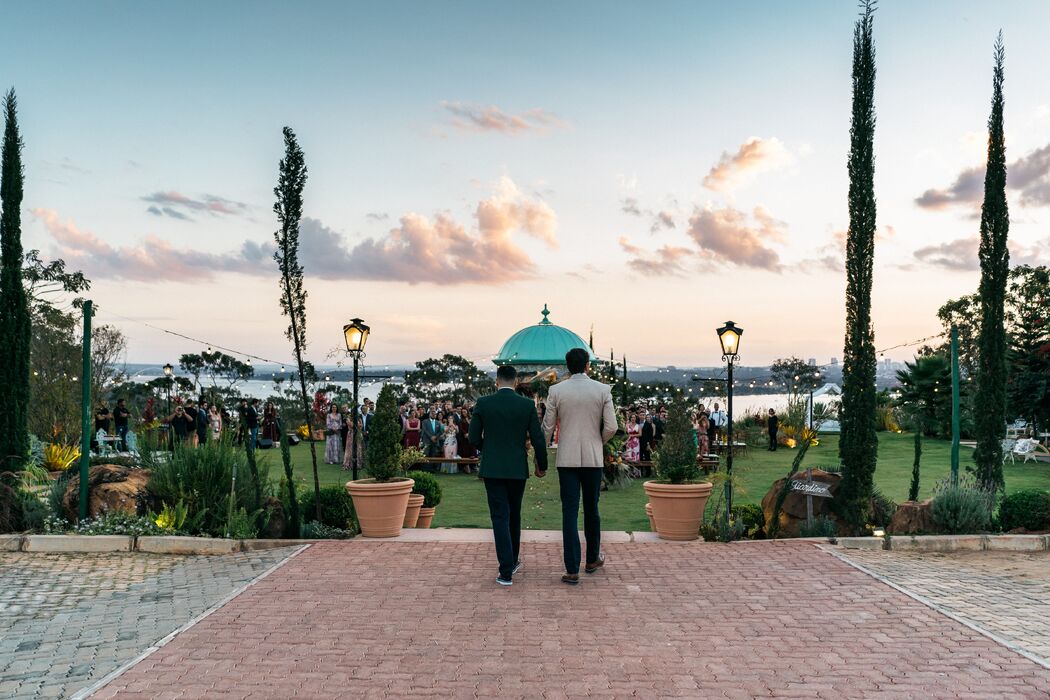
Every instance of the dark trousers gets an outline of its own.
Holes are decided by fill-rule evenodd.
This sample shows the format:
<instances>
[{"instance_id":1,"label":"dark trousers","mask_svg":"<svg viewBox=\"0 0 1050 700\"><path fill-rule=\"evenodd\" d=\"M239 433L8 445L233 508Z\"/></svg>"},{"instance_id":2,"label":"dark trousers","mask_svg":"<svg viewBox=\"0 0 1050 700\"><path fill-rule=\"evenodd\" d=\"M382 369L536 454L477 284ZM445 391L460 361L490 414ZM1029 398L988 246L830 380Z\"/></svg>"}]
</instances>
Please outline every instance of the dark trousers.
<instances>
[{"instance_id":1,"label":"dark trousers","mask_svg":"<svg viewBox=\"0 0 1050 700\"><path fill-rule=\"evenodd\" d=\"M769 451L776 451L777 447L777 439L778 431L774 430L769 431Z\"/></svg>"},{"instance_id":2,"label":"dark trousers","mask_svg":"<svg viewBox=\"0 0 1050 700\"><path fill-rule=\"evenodd\" d=\"M119 438L118 449L121 451L128 451L127 442L128 426L126 425L116 426L116 433Z\"/></svg>"},{"instance_id":3,"label":"dark trousers","mask_svg":"<svg viewBox=\"0 0 1050 700\"><path fill-rule=\"evenodd\" d=\"M602 468L558 468L562 517L564 558L566 574L578 574L580 565L581 549L578 528L579 507L582 494L584 517L584 530L586 542L586 563L592 563L598 560L600 552L600 539L601 527L598 506L602 477Z\"/></svg>"},{"instance_id":4,"label":"dark trousers","mask_svg":"<svg viewBox=\"0 0 1050 700\"><path fill-rule=\"evenodd\" d=\"M492 524L500 578L511 579L513 568L518 560L520 549L521 515L521 506L526 484L526 479L484 478L484 482Z\"/></svg>"}]
</instances>

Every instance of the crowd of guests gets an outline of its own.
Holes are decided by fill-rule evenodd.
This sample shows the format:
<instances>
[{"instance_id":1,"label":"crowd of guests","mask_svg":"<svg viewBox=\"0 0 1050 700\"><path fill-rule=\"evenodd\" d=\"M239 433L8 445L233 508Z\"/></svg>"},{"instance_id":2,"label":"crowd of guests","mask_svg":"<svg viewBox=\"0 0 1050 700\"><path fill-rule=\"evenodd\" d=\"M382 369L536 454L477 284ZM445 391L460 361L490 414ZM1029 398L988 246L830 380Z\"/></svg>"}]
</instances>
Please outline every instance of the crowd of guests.
<instances>
[{"instance_id":1,"label":"crowd of guests","mask_svg":"<svg viewBox=\"0 0 1050 700\"><path fill-rule=\"evenodd\" d=\"M472 459L477 457L478 451L469 441L468 434L472 411L472 404L454 406L451 401L439 402L435 401L427 405L405 403L398 406L403 448L419 448L427 458ZM459 464L455 462L442 462L441 471L448 473L464 472L473 473L477 468L470 464Z\"/></svg>"},{"instance_id":2,"label":"crowd of guests","mask_svg":"<svg viewBox=\"0 0 1050 700\"><path fill-rule=\"evenodd\" d=\"M629 407L625 413L625 430L626 434L625 459L634 462L649 462L664 436L668 411L667 406L660 406L654 410L645 405ZM723 439L728 422L728 417L717 402L709 409L701 403L691 415L694 443L700 455L709 455L717 442Z\"/></svg>"}]
</instances>

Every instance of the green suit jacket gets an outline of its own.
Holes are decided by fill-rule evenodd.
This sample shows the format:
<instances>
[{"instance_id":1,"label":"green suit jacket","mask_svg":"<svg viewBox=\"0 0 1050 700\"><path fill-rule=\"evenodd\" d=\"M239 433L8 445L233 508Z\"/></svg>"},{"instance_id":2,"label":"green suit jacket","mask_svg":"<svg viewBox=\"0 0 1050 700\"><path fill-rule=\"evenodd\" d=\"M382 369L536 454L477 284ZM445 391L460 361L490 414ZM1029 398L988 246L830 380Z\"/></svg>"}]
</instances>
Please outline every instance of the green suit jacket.
<instances>
[{"instance_id":1,"label":"green suit jacket","mask_svg":"<svg viewBox=\"0 0 1050 700\"><path fill-rule=\"evenodd\" d=\"M547 456L546 445L534 402L517 394L511 389L500 389L496 393L479 398L474 408L469 430L469 441L481 451L480 476L486 478L528 479L529 474L526 443L530 441L534 449L537 468L543 470L547 469Z\"/></svg>"}]
</instances>

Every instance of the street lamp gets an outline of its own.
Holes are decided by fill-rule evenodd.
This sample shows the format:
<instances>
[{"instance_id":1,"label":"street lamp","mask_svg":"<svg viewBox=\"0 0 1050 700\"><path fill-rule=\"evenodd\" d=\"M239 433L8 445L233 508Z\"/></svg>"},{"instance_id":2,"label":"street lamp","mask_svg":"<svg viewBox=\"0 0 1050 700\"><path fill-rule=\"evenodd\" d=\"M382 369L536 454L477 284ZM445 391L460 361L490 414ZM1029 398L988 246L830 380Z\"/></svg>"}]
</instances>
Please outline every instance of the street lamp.
<instances>
[{"instance_id":1,"label":"street lamp","mask_svg":"<svg viewBox=\"0 0 1050 700\"><path fill-rule=\"evenodd\" d=\"M727 533L729 526L729 520L732 503L732 485L733 443L733 365L738 358L739 342L744 329L736 326L734 322L728 321L717 331L722 351L722 358L727 364L727 393L726 470L725 493L726 508L724 516L724 521Z\"/></svg>"},{"instance_id":2,"label":"street lamp","mask_svg":"<svg viewBox=\"0 0 1050 700\"><path fill-rule=\"evenodd\" d=\"M365 346L371 329L359 318L353 318L349 324L343 326L343 330L347 351L353 359L353 404L351 416L352 422L351 460L353 481L358 479L358 460L357 445L358 423L359 362L364 353Z\"/></svg>"},{"instance_id":3,"label":"street lamp","mask_svg":"<svg viewBox=\"0 0 1050 700\"><path fill-rule=\"evenodd\" d=\"M166 363L163 367L163 372L167 380L166 383L167 410L170 415L171 409L171 401L170 397L172 381L173 367L170 363Z\"/></svg>"}]
</instances>

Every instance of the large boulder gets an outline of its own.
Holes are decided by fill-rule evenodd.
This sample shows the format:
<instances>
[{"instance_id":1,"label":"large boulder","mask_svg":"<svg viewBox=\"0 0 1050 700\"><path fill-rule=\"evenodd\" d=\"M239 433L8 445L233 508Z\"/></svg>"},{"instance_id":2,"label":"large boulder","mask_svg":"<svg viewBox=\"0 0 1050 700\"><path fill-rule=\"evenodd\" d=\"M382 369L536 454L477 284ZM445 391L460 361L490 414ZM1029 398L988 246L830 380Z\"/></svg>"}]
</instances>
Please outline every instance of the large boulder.
<instances>
[{"instance_id":1,"label":"large boulder","mask_svg":"<svg viewBox=\"0 0 1050 700\"><path fill-rule=\"evenodd\" d=\"M269 496L263 499L262 507L264 514L264 525L258 535L261 538L275 539L284 537L287 525L287 521L282 503L280 500L272 496Z\"/></svg>"},{"instance_id":2,"label":"large boulder","mask_svg":"<svg viewBox=\"0 0 1050 700\"><path fill-rule=\"evenodd\" d=\"M900 504L895 512L887 529L891 534L928 534L938 532L938 528L934 522L932 514L932 499L923 501L906 501Z\"/></svg>"},{"instance_id":3,"label":"large boulder","mask_svg":"<svg viewBox=\"0 0 1050 700\"><path fill-rule=\"evenodd\" d=\"M807 518L806 496L800 492L789 491L782 506L779 518L778 537L796 537L800 535L800 528ZM768 531L777 497L784 485L785 479L781 478L774 482L771 488L763 498L761 503ZM828 472L818 469L812 469L812 481L827 485L833 497L838 491L842 478L841 474ZM831 519L835 518L831 508L833 498L813 497L813 517L825 516ZM804 481L807 477L804 470L791 477L792 480Z\"/></svg>"},{"instance_id":4,"label":"large boulder","mask_svg":"<svg viewBox=\"0 0 1050 700\"><path fill-rule=\"evenodd\" d=\"M144 513L147 509L149 497L147 490L150 472L146 470L110 464L103 464L89 467L89 517L94 518L108 512L123 512L134 515ZM78 518L80 481L79 475L74 475L68 482L62 501L66 517L72 521Z\"/></svg>"}]
</instances>

